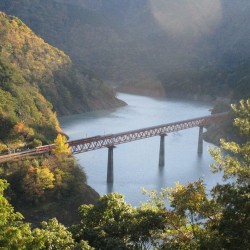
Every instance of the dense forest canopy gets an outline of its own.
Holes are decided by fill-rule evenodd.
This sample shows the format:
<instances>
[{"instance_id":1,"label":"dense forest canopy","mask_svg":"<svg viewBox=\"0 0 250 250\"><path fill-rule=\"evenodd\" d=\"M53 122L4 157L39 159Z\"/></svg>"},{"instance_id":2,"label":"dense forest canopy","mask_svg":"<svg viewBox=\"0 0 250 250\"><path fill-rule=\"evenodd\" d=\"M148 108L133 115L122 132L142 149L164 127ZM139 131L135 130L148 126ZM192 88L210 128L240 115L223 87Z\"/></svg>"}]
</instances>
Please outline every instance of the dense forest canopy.
<instances>
[{"instance_id":1,"label":"dense forest canopy","mask_svg":"<svg viewBox=\"0 0 250 250\"><path fill-rule=\"evenodd\" d=\"M14 1L1 1L0 9L17 16L23 20L38 34L52 44L68 53L74 62L82 68L97 73L101 78L116 84L122 85L121 89L128 91L143 91L147 89L170 95L188 96L192 98L206 95L211 98L215 96L228 96L236 99L249 97L249 71L250 65L249 42L250 3L246 0L238 2L233 0L197 1L182 1L176 2L165 0L100 0L78 0L68 1L60 0L30 1L24 0Z\"/></svg>"}]
</instances>

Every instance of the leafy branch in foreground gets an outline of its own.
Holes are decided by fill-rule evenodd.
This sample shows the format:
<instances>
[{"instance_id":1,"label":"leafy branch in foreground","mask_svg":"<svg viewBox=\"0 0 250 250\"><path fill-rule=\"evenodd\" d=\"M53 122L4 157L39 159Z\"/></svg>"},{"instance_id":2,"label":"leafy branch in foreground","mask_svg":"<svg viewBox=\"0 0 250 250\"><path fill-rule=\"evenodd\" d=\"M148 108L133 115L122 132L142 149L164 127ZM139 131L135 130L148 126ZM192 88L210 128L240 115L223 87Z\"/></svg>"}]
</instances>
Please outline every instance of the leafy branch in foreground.
<instances>
[{"instance_id":1,"label":"leafy branch in foreground","mask_svg":"<svg viewBox=\"0 0 250 250\"><path fill-rule=\"evenodd\" d=\"M221 217L216 228L218 231L221 245L225 248L242 249L248 249L250 246L250 217L249 213L250 193L250 140L249 142L250 134L250 99L246 100L247 101L241 100L239 105L232 105L232 109L234 110L236 117L233 124L238 128L241 134L241 143L221 141L221 149L212 150L211 153L216 161L217 162L213 166L214 171L223 171L224 175L223 174L224 179L228 181L228 183L223 185L219 184L214 187L212 191L213 198L221 207Z\"/></svg>"}]
</instances>

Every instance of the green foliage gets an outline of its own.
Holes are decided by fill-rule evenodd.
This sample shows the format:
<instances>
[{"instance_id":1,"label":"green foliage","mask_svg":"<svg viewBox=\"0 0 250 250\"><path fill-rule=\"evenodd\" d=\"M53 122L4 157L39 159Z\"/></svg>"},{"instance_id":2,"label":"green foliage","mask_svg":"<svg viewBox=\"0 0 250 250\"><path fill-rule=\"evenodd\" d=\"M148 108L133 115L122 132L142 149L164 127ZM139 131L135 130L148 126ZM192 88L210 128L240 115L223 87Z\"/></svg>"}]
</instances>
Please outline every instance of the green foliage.
<instances>
[{"instance_id":1,"label":"green foliage","mask_svg":"<svg viewBox=\"0 0 250 250\"><path fill-rule=\"evenodd\" d=\"M160 230L164 228L164 216L157 209L153 210L146 206L142 208L134 208L125 202L123 196L116 193L115 193L102 196L95 206L91 205L82 205L79 209L81 220L79 224L72 227L73 234L77 241L83 240L87 240L91 246L97 249L149 249L153 241L152 234L152 230Z\"/></svg>"},{"instance_id":2,"label":"green foliage","mask_svg":"<svg viewBox=\"0 0 250 250\"><path fill-rule=\"evenodd\" d=\"M40 146L42 146L42 142L38 139L34 139L31 144L31 147L34 148Z\"/></svg>"},{"instance_id":3,"label":"green foliage","mask_svg":"<svg viewBox=\"0 0 250 250\"><path fill-rule=\"evenodd\" d=\"M32 241L31 230L29 224L25 223L22 222L23 218L23 216L19 213L15 213L13 208L6 199L3 194L4 191L7 187L8 186L6 181L1 179L0 180L0 244L1 248L6 249L26 249L27 244L28 244Z\"/></svg>"},{"instance_id":4,"label":"green foliage","mask_svg":"<svg viewBox=\"0 0 250 250\"><path fill-rule=\"evenodd\" d=\"M7 188L8 184L5 180L0 179L0 248L8 250L22 250L31 249L44 250L59 250L63 249L68 250L90 250L94 249L90 247L86 241L82 241L79 243L75 243L74 239L72 238L72 234L68 231L66 227L59 223L55 218L50 220L47 222L41 222L41 228L36 228L32 230L29 224L23 222L23 216L19 213L15 213L13 208L4 196L3 191Z\"/></svg>"},{"instance_id":5,"label":"green foliage","mask_svg":"<svg viewBox=\"0 0 250 250\"><path fill-rule=\"evenodd\" d=\"M59 157L52 155L48 155L34 158L29 158L13 162L1 164L0 173L0 178L4 178L10 183L10 187L8 189L8 194L11 199L13 204L18 211L22 212L27 220L36 224L40 223L42 220L55 217L62 223L69 225L74 222L75 224L79 218L77 211L78 207L82 204L87 204L95 202L99 195L86 184L86 176L82 169L74 158L67 155L63 157Z\"/></svg>"},{"instance_id":6,"label":"green foliage","mask_svg":"<svg viewBox=\"0 0 250 250\"><path fill-rule=\"evenodd\" d=\"M37 167L30 166L24 177L23 182L23 189L25 192L30 198L38 196L39 197L44 194L44 192L48 189L53 189L54 187L54 182L55 180L54 175L47 166Z\"/></svg>"},{"instance_id":7,"label":"green foliage","mask_svg":"<svg viewBox=\"0 0 250 250\"><path fill-rule=\"evenodd\" d=\"M42 39L34 34L31 29L26 26L22 21L15 17L9 16L1 12L0 15L0 23L1 27L0 31L3 35L0 38L1 57L8 61L15 69L19 71L19 80L25 81L29 84L36 87L36 91L41 93L47 100L53 104L54 109L60 114L66 114L87 111L94 109L108 107L111 105L119 105L120 103L115 97L113 91L109 90L107 94L103 84L100 80L93 81L87 76L75 67L68 56L58 49L48 44ZM9 88L8 83L14 83L15 77L8 77L8 82L4 85ZM39 101L36 105L39 110L40 108ZM102 102L103 99L108 103Z\"/></svg>"},{"instance_id":8,"label":"green foliage","mask_svg":"<svg viewBox=\"0 0 250 250\"><path fill-rule=\"evenodd\" d=\"M32 233L34 239L31 246L31 249L51 250L62 249L69 250L74 248L74 241L71 234L66 228L66 227L61 224L54 218L55 219L52 219L47 222L42 222L41 225L41 229L39 228L34 229Z\"/></svg>"},{"instance_id":9,"label":"green foliage","mask_svg":"<svg viewBox=\"0 0 250 250\"><path fill-rule=\"evenodd\" d=\"M64 157L56 157L52 155L47 157L42 157L35 159L5 163L5 167L2 168L1 176L10 182L12 191L15 193L14 200L19 203L26 202L34 202L38 203L49 198L53 194L55 197L63 195L67 196L82 189L86 181L86 177L74 158L68 156L68 154ZM19 197L22 196L20 201Z\"/></svg>"},{"instance_id":10,"label":"green foliage","mask_svg":"<svg viewBox=\"0 0 250 250\"><path fill-rule=\"evenodd\" d=\"M219 206L212 200L207 197L204 184L201 180L192 183L188 183L186 186L178 184L173 188L162 189L160 193L153 191L149 193L147 192L150 198L149 204L152 206L157 206L164 217L164 230L159 231L155 230L151 236L154 240L154 245L160 249L216 249L216 241L212 242L209 239L217 232L209 231L216 223L216 219L218 218ZM170 203L170 208L166 208L165 203L167 199Z\"/></svg>"},{"instance_id":11,"label":"green foliage","mask_svg":"<svg viewBox=\"0 0 250 250\"><path fill-rule=\"evenodd\" d=\"M0 129L0 138L5 144L9 144L9 147L13 149L27 145L35 140L39 140L45 143L51 141L55 136L58 129L58 121L51 109L51 104L48 103L35 87L29 85L23 78L18 70L5 60L0 58L0 112L0 120L1 124Z\"/></svg>"},{"instance_id":12,"label":"green foliage","mask_svg":"<svg viewBox=\"0 0 250 250\"><path fill-rule=\"evenodd\" d=\"M242 185L248 183L250 179L250 171L249 167L250 161L250 144L249 140L250 136L250 99L246 100L248 101L241 100L239 106L235 105L231 105L235 113L236 117L234 121L234 125L238 128L243 136L243 143L229 142L224 141L226 140L221 140L221 149L212 150L212 154L215 159L217 163L213 165L214 170L217 171L224 170L224 178L227 179L234 177L237 177L236 182ZM226 156L223 152L227 152Z\"/></svg>"},{"instance_id":13,"label":"green foliage","mask_svg":"<svg viewBox=\"0 0 250 250\"><path fill-rule=\"evenodd\" d=\"M62 132L59 125L56 115L52 110L52 103L56 111L60 114L67 114L75 112L80 112L103 108L122 104L115 97L114 92L110 89L106 88L100 80L92 80L73 65L69 57L59 50L46 43L32 32L24 23L17 18L5 14L0 11L0 46L1 50L0 59L0 138L1 143L0 153L5 153L7 149L14 150L18 148L36 147L38 145L51 143L59 132Z\"/></svg>"},{"instance_id":14,"label":"green foliage","mask_svg":"<svg viewBox=\"0 0 250 250\"><path fill-rule=\"evenodd\" d=\"M174 188L168 189L164 189L159 193L155 191L147 192L150 198L149 202L144 204L140 207L133 207L125 203L122 196L118 194L109 194L102 197L95 206L91 205L84 205L79 208L81 219L80 223L72 228L72 232L77 241L85 239L89 241L90 245L98 249L149 249L153 247L157 249L248 249L250 245L249 238L249 229L250 221L249 210L250 184L249 159L249 118L250 111L249 104L249 100L245 101L241 100L239 105L232 105L234 111L236 116L235 125L238 126L245 139L242 144L222 141L222 145L220 149L214 150L212 153L216 161L214 168L218 171L224 171L224 178L231 181L225 184L217 184L212 190L210 194L207 193L205 185L201 180L185 185L176 184ZM166 199L170 203L170 207L166 207Z\"/></svg>"},{"instance_id":15,"label":"green foliage","mask_svg":"<svg viewBox=\"0 0 250 250\"><path fill-rule=\"evenodd\" d=\"M240 130L241 133L246 136L246 139L249 140L250 134L250 99L246 100L247 101L241 100L239 106L238 108L236 104L232 105L232 109L233 109L236 115L236 118L234 122L235 126L237 126Z\"/></svg>"},{"instance_id":16,"label":"green foliage","mask_svg":"<svg viewBox=\"0 0 250 250\"><path fill-rule=\"evenodd\" d=\"M79 209L80 214L81 218L80 224L76 225L73 229L73 233L78 241L86 239L89 241L90 245L98 249L126 249L127 241L127 233L130 219L133 209L130 205L126 204L122 195L118 194L112 194L108 195L103 195L95 206L91 205L82 205Z\"/></svg>"},{"instance_id":17,"label":"green foliage","mask_svg":"<svg viewBox=\"0 0 250 250\"><path fill-rule=\"evenodd\" d=\"M217 228L220 234L220 240L222 247L227 248L229 247L234 248L249 248L250 244L249 239L249 231L250 217L248 212L249 208L250 186L249 187L250 179L250 144L249 140L250 136L250 100L243 101L242 99L238 105L231 105L235 113L236 117L233 124L238 128L243 136L242 143L221 141L221 148L217 150L213 150L212 154L217 163L213 165L214 171L224 171L224 179L231 181L227 184L223 185L216 185L213 190L213 196L216 202L222 206L222 215L216 228Z\"/></svg>"}]
</instances>

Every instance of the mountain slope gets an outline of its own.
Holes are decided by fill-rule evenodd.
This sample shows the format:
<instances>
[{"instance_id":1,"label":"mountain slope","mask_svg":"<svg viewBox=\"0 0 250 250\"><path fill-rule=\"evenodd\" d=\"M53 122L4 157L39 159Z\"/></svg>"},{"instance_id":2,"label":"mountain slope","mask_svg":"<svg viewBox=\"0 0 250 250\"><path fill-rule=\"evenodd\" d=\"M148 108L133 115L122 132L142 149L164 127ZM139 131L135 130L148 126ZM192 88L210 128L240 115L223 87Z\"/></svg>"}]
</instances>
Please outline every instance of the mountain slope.
<instances>
[{"instance_id":1,"label":"mountain slope","mask_svg":"<svg viewBox=\"0 0 250 250\"><path fill-rule=\"evenodd\" d=\"M18 68L27 82L39 88L41 92L53 105L54 109L60 114L66 114L80 112L120 105L122 104L115 98L113 90L107 87L100 81L92 76L86 75L74 66L70 58L61 51L51 46L38 37L21 21L15 17L11 17L1 13L0 16L0 36L1 55L9 61L13 65Z\"/></svg>"},{"instance_id":2,"label":"mountain slope","mask_svg":"<svg viewBox=\"0 0 250 250\"><path fill-rule=\"evenodd\" d=\"M73 68L70 59L61 51L47 44L37 36L17 18L0 13L0 154L12 153L17 150L18 152L44 144L53 143L58 134L62 132L59 126L56 114L53 110L52 104L43 96L41 91L54 102L56 107L61 102L63 106L62 111L83 110L89 106L75 108L70 110L69 102L62 101L70 97L83 80L81 74ZM71 154L63 155L51 152L51 154L30 156L20 159L0 163L0 178L9 180L10 185L7 191L10 198L18 211L23 211L28 221L34 223L38 223L42 220L56 216L66 223L74 223L77 219L77 208L84 203L94 203L99 195L86 184L86 175ZM94 93L92 97L88 95L86 103L90 104L99 95ZM83 98L82 92L79 92L77 98L81 106ZM69 72L75 70L77 74L73 80L70 77ZM62 87L69 89L64 90L64 94L69 96L60 96ZM101 83L97 81L96 86L96 92L100 91L99 87ZM83 90L89 94L91 90Z\"/></svg>"},{"instance_id":3,"label":"mountain slope","mask_svg":"<svg viewBox=\"0 0 250 250\"><path fill-rule=\"evenodd\" d=\"M0 12L0 120L1 124L0 129L0 151L11 149L26 147L30 146L32 147L42 144L51 143L60 131L55 111L60 114L67 114L75 112L80 112L117 106L124 103L115 98L114 91L90 75L85 75L78 70L72 63L69 57L59 50L44 42L44 40L38 37L19 19Z\"/></svg>"},{"instance_id":4,"label":"mountain slope","mask_svg":"<svg viewBox=\"0 0 250 250\"><path fill-rule=\"evenodd\" d=\"M0 124L1 122L0 131L0 152L6 150L7 150L7 144L9 149L13 149L23 147L28 145L33 146L37 146L37 143L41 142L46 143L53 141L52 140L60 130L56 116L52 111L52 107L39 92L35 87L30 85L22 76L20 72L3 59L0 56Z\"/></svg>"},{"instance_id":5,"label":"mountain slope","mask_svg":"<svg viewBox=\"0 0 250 250\"><path fill-rule=\"evenodd\" d=\"M233 0L216 0L212 2L207 0L198 3L194 1L182 1L178 2L158 0L74 0L70 1L60 0L50 0L39 1L15 0L0 3L0 8L11 14L19 16L39 34L52 44L67 52L76 64L83 68L90 69L106 80L127 86L127 89L134 88L142 89L147 88L160 89L164 88L167 94L175 94L186 95L187 91L191 96L195 90L198 95L215 95L230 96L240 83L249 77L249 57L250 32L248 24L250 20L250 2L246 0L241 0L240 4ZM247 85L244 84L243 89L247 90ZM240 95L247 91L240 91Z\"/></svg>"}]
</instances>

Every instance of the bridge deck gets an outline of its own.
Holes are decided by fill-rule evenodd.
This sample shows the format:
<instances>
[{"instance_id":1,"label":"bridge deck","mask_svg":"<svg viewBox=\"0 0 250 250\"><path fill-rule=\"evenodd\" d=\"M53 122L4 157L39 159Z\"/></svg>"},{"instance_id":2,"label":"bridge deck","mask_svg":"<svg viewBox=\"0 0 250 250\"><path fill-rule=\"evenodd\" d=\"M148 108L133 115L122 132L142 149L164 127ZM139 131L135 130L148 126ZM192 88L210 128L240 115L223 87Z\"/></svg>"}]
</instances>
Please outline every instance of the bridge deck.
<instances>
[{"instance_id":1,"label":"bridge deck","mask_svg":"<svg viewBox=\"0 0 250 250\"><path fill-rule=\"evenodd\" d=\"M136 130L133 130L125 132L94 137L77 140L70 141L68 142L71 148L72 153L76 154L107 147L112 147L116 145L130 142L147 138L157 136L165 135L169 133L191 128L196 127L206 126L212 123L218 122L224 120L228 115L228 113L222 113L218 114L196 118L165 124L145 128Z\"/></svg>"},{"instance_id":2,"label":"bridge deck","mask_svg":"<svg viewBox=\"0 0 250 250\"><path fill-rule=\"evenodd\" d=\"M116 145L130 142L151 137L156 136L162 136L172 132L176 132L182 130L191 128L196 127L206 126L213 123L219 122L226 119L228 117L228 113L221 113L218 114L207 116L191 119L170 123L134 130L119 133L100 136L101 135L97 136L76 140L67 141L70 146L73 154L77 154L102 148L107 148L112 147ZM0 163L8 161L38 154L47 153L51 151L54 147L54 143L49 145L42 146L34 149L23 151L19 153L9 154L0 156Z\"/></svg>"}]
</instances>

